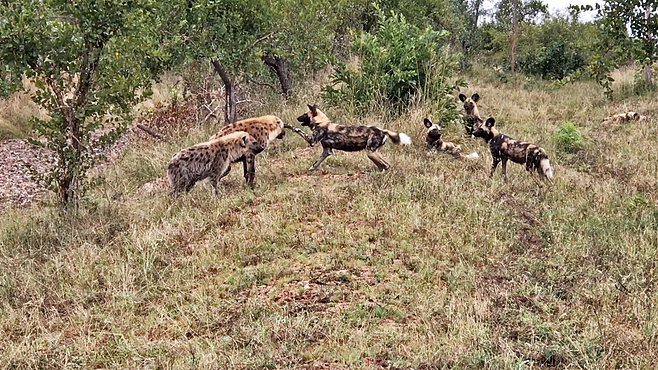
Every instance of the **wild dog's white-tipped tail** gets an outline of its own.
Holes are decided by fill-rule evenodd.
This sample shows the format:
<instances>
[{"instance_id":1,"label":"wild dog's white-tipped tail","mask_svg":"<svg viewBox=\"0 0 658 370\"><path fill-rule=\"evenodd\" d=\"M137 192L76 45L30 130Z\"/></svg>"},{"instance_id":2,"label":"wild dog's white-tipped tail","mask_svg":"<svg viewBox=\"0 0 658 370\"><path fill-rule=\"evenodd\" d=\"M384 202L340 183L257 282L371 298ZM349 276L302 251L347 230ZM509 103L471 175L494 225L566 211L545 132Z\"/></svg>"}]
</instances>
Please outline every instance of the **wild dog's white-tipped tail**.
<instances>
[{"instance_id":1,"label":"wild dog's white-tipped tail","mask_svg":"<svg viewBox=\"0 0 658 370\"><path fill-rule=\"evenodd\" d=\"M473 153L466 155L463 157L469 160L478 160L479 158L479 154L477 152L473 152Z\"/></svg>"},{"instance_id":2,"label":"wild dog's white-tipped tail","mask_svg":"<svg viewBox=\"0 0 658 370\"><path fill-rule=\"evenodd\" d=\"M411 145L412 143L412 141L410 137L404 133L399 133L400 143L400 144L405 145Z\"/></svg>"},{"instance_id":3,"label":"wild dog's white-tipped tail","mask_svg":"<svg viewBox=\"0 0 658 370\"><path fill-rule=\"evenodd\" d=\"M550 180L553 179L553 171L550 165L549 159L548 158L545 158L541 159L540 164L542 171L546 178Z\"/></svg>"}]
</instances>

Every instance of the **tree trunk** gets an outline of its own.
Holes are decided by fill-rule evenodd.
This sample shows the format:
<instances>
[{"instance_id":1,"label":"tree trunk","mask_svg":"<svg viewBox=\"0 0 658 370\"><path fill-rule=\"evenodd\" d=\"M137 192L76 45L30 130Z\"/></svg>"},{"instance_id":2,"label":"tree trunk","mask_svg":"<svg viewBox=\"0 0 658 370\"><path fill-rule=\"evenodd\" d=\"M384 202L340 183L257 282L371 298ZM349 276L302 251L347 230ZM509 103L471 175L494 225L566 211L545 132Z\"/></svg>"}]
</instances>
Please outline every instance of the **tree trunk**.
<instances>
[{"instance_id":1,"label":"tree trunk","mask_svg":"<svg viewBox=\"0 0 658 370\"><path fill-rule=\"evenodd\" d=\"M285 98L288 99L292 96L292 86L289 67L286 59L279 57L273 57L269 54L267 54L262 57L263 62L272 69L272 70L277 76L279 80L281 87L281 91Z\"/></svg>"},{"instance_id":2,"label":"tree trunk","mask_svg":"<svg viewBox=\"0 0 658 370\"><path fill-rule=\"evenodd\" d=\"M653 86L651 74L651 68L653 56L653 52L649 55L651 55L651 59L647 60L646 64L644 66L644 73L645 81L649 90L653 91ZM648 24L651 14L651 7L647 6L645 10L645 20ZM648 32L649 39L653 39L653 35L650 29Z\"/></svg>"},{"instance_id":3,"label":"tree trunk","mask_svg":"<svg viewBox=\"0 0 658 370\"><path fill-rule=\"evenodd\" d=\"M513 30L510 49L511 72L511 76L514 77L515 73L515 50L516 44L518 37L518 0L512 0L513 14Z\"/></svg>"},{"instance_id":4,"label":"tree trunk","mask_svg":"<svg viewBox=\"0 0 658 370\"><path fill-rule=\"evenodd\" d=\"M230 76L226 71L219 61L213 60L211 62L215 70L220 76L225 86L225 90L226 94L225 99L225 118L226 124L230 124L236 122L237 119L236 114L236 100L233 81Z\"/></svg>"},{"instance_id":5,"label":"tree trunk","mask_svg":"<svg viewBox=\"0 0 658 370\"><path fill-rule=\"evenodd\" d=\"M653 90L652 76L651 67L649 64L645 64L644 67L644 73L645 81L649 90Z\"/></svg>"}]
</instances>

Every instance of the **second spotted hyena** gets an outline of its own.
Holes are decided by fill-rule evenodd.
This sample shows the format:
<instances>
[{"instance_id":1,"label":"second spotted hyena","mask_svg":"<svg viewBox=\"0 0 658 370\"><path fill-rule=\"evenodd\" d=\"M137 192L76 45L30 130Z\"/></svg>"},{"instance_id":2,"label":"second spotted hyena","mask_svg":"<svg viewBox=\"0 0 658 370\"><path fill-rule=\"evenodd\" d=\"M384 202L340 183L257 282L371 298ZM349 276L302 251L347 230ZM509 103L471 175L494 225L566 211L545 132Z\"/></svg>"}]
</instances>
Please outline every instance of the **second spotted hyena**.
<instances>
[{"instance_id":1,"label":"second spotted hyena","mask_svg":"<svg viewBox=\"0 0 658 370\"><path fill-rule=\"evenodd\" d=\"M273 115L263 116L241 120L223 127L218 133L214 135L211 139L216 139L231 133L241 131L249 133L263 148L267 148L269 144L277 138L282 139L284 135L283 128L287 126L283 123L281 119ZM255 168L255 157L256 153L246 153L246 154L233 160L234 162L243 161L244 176L247 183L250 187L254 188ZM230 172L230 167L226 170Z\"/></svg>"},{"instance_id":2,"label":"second spotted hyena","mask_svg":"<svg viewBox=\"0 0 658 370\"><path fill-rule=\"evenodd\" d=\"M173 193L188 192L199 181L209 178L216 194L218 193L218 186L219 180L228 174L231 163L246 155L257 154L264 149L261 143L246 132L238 131L220 137L210 141L194 145L179 152L171 159L167 169L167 174Z\"/></svg>"}]
</instances>

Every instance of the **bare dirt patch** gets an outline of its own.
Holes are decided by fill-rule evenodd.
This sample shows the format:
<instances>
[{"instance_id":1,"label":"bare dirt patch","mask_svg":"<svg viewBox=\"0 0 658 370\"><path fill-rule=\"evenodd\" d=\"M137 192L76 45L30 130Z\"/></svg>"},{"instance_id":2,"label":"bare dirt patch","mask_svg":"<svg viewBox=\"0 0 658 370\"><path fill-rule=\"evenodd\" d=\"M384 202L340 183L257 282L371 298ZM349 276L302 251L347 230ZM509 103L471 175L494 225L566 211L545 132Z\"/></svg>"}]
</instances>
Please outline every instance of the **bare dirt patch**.
<instances>
[{"instance_id":1,"label":"bare dirt patch","mask_svg":"<svg viewBox=\"0 0 658 370\"><path fill-rule=\"evenodd\" d=\"M37 148L22 140L12 140L14 139L0 142L0 182L0 212L12 207L25 207L42 198L49 191L32 181L27 165L29 165L35 170L41 172L45 170L51 166L53 162L53 153L43 148Z\"/></svg>"}]
</instances>

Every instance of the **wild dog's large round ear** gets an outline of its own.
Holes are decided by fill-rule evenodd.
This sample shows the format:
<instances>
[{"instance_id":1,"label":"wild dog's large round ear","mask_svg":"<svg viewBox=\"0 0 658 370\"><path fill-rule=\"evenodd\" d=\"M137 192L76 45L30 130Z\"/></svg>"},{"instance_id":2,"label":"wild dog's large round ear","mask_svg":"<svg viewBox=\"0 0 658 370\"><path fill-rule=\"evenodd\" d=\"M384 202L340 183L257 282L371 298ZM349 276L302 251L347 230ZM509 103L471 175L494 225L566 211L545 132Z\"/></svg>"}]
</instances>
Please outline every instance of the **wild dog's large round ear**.
<instances>
[{"instance_id":1,"label":"wild dog's large round ear","mask_svg":"<svg viewBox=\"0 0 658 370\"><path fill-rule=\"evenodd\" d=\"M495 119L492 117L486 120L488 121L485 122L485 126L489 128L493 127L495 123Z\"/></svg>"},{"instance_id":2,"label":"wild dog's large round ear","mask_svg":"<svg viewBox=\"0 0 658 370\"><path fill-rule=\"evenodd\" d=\"M425 127L429 128L433 125L431 121L427 118L426 119L425 117L424 122Z\"/></svg>"},{"instance_id":3,"label":"wild dog's large round ear","mask_svg":"<svg viewBox=\"0 0 658 370\"><path fill-rule=\"evenodd\" d=\"M465 95L460 93L459 96L459 98L461 102L466 102L464 101L468 98Z\"/></svg>"},{"instance_id":4,"label":"wild dog's large round ear","mask_svg":"<svg viewBox=\"0 0 658 370\"><path fill-rule=\"evenodd\" d=\"M475 102L477 102L480 98L479 94L476 93L472 95L471 99Z\"/></svg>"},{"instance_id":5,"label":"wild dog's large round ear","mask_svg":"<svg viewBox=\"0 0 658 370\"><path fill-rule=\"evenodd\" d=\"M317 104L316 104L312 106L310 105L308 105L309 108L313 116L316 116L317 114L317 112L318 108L319 108Z\"/></svg>"},{"instance_id":6,"label":"wild dog's large round ear","mask_svg":"<svg viewBox=\"0 0 658 370\"><path fill-rule=\"evenodd\" d=\"M241 136L240 140L240 144L242 147L246 147L247 145L247 141L248 135L244 134L246 135Z\"/></svg>"}]
</instances>

